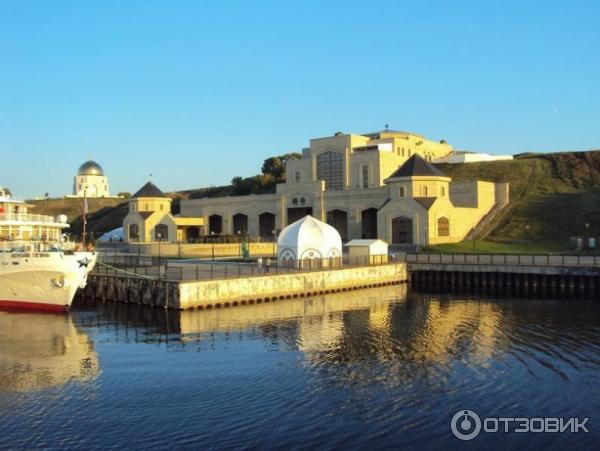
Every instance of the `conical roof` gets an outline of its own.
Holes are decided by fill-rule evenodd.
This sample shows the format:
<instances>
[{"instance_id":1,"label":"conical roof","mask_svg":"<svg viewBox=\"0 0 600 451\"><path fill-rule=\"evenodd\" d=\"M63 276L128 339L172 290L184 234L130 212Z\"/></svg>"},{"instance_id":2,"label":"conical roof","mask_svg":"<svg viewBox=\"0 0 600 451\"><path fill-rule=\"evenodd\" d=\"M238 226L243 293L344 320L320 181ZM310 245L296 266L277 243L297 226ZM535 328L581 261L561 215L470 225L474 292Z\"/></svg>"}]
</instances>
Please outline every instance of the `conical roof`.
<instances>
[{"instance_id":1,"label":"conical roof","mask_svg":"<svg viewBox=\"0 0 600 451\"><path fill-rule=\"evenodd\" d=\"M150 181L148 181L144 186L139 189L136 193L132 195L132 198L163 198L167 197L157 186Z\"/></svg>"},{"instance_id":2,"label":"conical roof","mask_svg":"<svg viewBox=\"0 0 600 451\"><path fill-rule=\"evenodd\" d=\"M312 247L319 249L323 247L339 247L341 250L341 238L337 230L330 225L320 221L309 215L291 224L282 230L278 240L278 247L297 247L301 246L305 248Z\"/></svg>"},{"instance_id":3,"label":"conical roof","mask_svg":"<svg viewBox=\"0 0 600 451\"><path fill-rule=\"evenodd\" d=\"M444 177L443 173L433 165L417 154L414 154L389 177L392 178L408 177L419 176L431 176Z\"/></svg>"}]
</instances>

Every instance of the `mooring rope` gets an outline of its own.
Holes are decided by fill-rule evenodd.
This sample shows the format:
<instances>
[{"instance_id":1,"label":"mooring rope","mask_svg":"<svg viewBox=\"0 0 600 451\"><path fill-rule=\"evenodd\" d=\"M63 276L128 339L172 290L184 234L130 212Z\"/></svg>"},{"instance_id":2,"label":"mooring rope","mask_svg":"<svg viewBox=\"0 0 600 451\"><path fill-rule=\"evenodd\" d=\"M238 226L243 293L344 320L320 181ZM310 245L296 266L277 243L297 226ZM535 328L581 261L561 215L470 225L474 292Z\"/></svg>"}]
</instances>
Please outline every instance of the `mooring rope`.
<instances>
[{"instance_id":1,"label":"mooring rope","mask_svg":"<svg viewBox=\"0 0 600 451\"><path fill-rule=\"evenodd\" d=\"M107 264L97 260L97 264L101 265L107 268L109 268L117 272L123 273L129 275L135 276L135 277L148 279L153 280L160 280L160 276L158 277L151 276L135 273L118 268Z\"/></svg>"}]
</instances>

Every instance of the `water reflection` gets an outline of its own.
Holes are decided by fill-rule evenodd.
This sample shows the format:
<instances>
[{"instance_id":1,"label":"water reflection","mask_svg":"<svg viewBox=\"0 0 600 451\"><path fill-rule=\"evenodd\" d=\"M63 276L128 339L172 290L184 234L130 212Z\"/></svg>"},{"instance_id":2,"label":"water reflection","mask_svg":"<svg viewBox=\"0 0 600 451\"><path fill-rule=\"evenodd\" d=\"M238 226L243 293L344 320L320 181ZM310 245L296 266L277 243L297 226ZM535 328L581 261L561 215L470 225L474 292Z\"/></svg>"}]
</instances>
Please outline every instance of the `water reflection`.
<instances>
[{"instance_id":1,"label":"water reflection","mask_svg":"<svg viewBox=\"0 0 600 451\"><path fill-rule=\"evenodd\" d=\"M67 383L71 380L90 381L99 371L98 359L93 344L85 333L81 332L74 324L71 316L65 315L0 312L0 391L16 391L23 392L43 389Z\"/></svg>"},{"instance_id":2,"label":"water reflection","mask_svg":"<svg viewBox=\"0 0 600 451\"><path fill-rule=\"evenodd\" d=\"M439 366L448 361L486 365L494 351L518 351L522 339L529 347L578 342L590 343L578 326L567 327L572 322L580 319L573 311L567 312L561 301L553 300L516 301L491 299L458 299L446 296L408 293L406 284L377 289L361 290L303 299L283 300L278 302L199 311L168 311L138 305L79 303L75 309L95 314L78 317L82 327L110 327L111 331L104 339L120 342L167 343L172 347L210 342L215 345L233 340L263 340L283 351L300 350L308 362L319 364L328 361L338 363L366 360L388 361L399 360L415 365L429 362ZM592 316L597 315L597 308L578 300L577 312L588 308ZM553 332L563 334L559 338ZM554 322L556 327L547 327Z\"/></svg>"},{"instance_id":3,"label":"water reflection","mask_svg":"<svg viewBox=\"0 0 600 451\"><path fill-rule=\"evenodd\" d=\"M470 407L486 416L575 416L596 418L600 413L598 373L600 369L600 305L593 301L464 298L410 293L403 284L398 286L256 305L200 311L174 312L134 305L77 303L70 316L7 316L0 319L3 382L28 378L25 367L39 374L55 374L53 381L85 380L98 372L97 352L102 360L102 371L92 384L65 384L62 389L30 394L0 392L0 448L58 447L67 443L74 448L199 448L208 444L215 448L355 448L416 448L428 443L432 449L450 449L462 446L450 433L449 420L456 411ZM530 437L489 434L474 443L479 448L536 446L582 447L596 442L591 435ZM4 349L12 350L8 365ZM85 336L93 338L96 352ZM35 388L47 386L36 381Z\"/></svg>"}]
</instances>

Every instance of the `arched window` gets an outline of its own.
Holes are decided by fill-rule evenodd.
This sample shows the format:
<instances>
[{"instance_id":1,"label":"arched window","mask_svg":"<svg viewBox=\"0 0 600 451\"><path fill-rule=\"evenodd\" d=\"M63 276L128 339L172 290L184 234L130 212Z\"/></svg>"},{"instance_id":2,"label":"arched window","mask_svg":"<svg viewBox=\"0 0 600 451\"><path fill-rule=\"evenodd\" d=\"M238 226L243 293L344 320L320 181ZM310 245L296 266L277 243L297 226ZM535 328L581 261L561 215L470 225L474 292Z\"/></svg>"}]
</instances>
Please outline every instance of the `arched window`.
<instances>
[{"instance_id":1,"label":"arched window","mask_svg":"<svg viewBox=\"0 0 600 451\"><path fill-rule=\"evenodd\" d=\"M400 197L404 197L405 195L405 189L404 187L400 187L399 192Z\"/></svg>"},{"instance_id":2,"label":"arched window","mask_svg":"<svg viewBox=\"0 0 600 451\"><path fill-rule=\"evenodd\" d=\"M446 196L446 191L445 187L441 187L441 196L444 197Z\"/></svg>"},{"instance_id":3,"label":"arched window","mask_svg":"<svg viewBox=\"0 0 600 451\"><path fill-rule=\"evenodd\" d=\"M427 197L428 195L428 191L427 186L422 186L421 191L422 197Z\"/></svg>"},{"instance_id":4,"label":"arched window","mask_svg":"<svg viewBox=\"0 0 600 451\"><path fill-rule=\"evenodd\" d=\"M364 188L368 188L369 186L369 169L368 165L364 165L362 168L362 187Z\"/></svg>"},{"instance_id":5,"label":"arched window","mask_svg":"<svg viewBox=\"0 0 600 451\"><path fill-rule=\"evenodd\" d=\"M343 157L340 152L328 151L317 157L317 179L325 181L327 190L342 190L344 186L344 170Z\"/></svg>"},{"instance_id":6,"label":"arched window","mask_svg":"<svg viewBox=\"0 0 600 451\"><path fill-rule=\"evenodd\" d=\"M130 240L135 239L139 239L139 228L137 224L130 224L129 227L129 238Z\"/></svg>"},{"instance_id":7,"label":"arched window","mask_svg":"<svg viewBox=\"0 0 600 451\"><path fill-rule=\"evenodd\" d=\"M445 217L442 217L438 219L438 236L441 237L447 237L450 235L449 232L449 219Z\"/></svg>"}]
</instances>

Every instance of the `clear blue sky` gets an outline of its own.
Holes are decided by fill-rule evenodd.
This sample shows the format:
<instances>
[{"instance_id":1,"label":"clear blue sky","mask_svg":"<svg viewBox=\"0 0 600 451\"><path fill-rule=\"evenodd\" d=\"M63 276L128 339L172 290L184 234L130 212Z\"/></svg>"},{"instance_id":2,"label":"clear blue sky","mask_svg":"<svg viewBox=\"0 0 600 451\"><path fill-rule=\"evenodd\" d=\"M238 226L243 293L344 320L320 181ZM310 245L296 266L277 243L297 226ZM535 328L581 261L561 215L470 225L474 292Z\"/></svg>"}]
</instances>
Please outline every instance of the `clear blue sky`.
<instances>
[{"instance_id":1,"label":"clear blue sky","mask_svg":"<svg viewBox=\"0 0 600 451\"><path fill-rule=\"evenodd\" d=\"M498 153L600 149L600 1L568 1L379 2L375 1L125 1L54 1L0 0L0 183L22 197L36 196L48 191L53 197L69 193L76 168L90 156L104 165L114 191L136 191L150 174L164 191L227 183L233 176L258 174L263 158L307 146L309 139L340 131L361 133L389 127L421 133L434 140L445 139L457 148Z\"/></svg>"}]
</instances>

